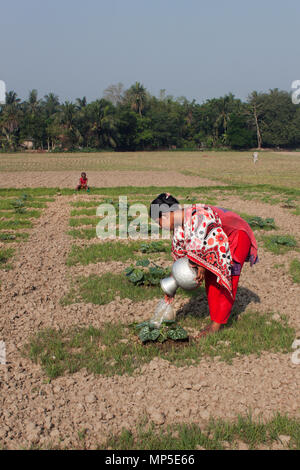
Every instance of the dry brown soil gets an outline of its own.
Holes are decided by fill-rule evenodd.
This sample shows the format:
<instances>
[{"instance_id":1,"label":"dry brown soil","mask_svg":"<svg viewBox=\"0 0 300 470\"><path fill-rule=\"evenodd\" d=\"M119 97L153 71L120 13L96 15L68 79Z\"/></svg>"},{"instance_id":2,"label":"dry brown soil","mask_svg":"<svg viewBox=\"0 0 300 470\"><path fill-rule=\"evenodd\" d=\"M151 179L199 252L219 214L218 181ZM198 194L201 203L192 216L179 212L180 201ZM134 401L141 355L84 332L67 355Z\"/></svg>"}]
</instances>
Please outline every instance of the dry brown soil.
<instances>
[{"instance_id":1,"label":"dry brown soil","mask_svg":"<svg viewBox=\"0 0 300 470\"><path fill-rule=\"evenodd\" d=\"M14 450L21 447L57 445L69 448L83 446L77 432L86 429L85 447L94 448L111 433L118 433L123 426L134 428L142 415L147 415L158 427L168 423L193 422L205 426L210 416L232 419L239 413L244 414L251 408L254 417L271 418L274 412L281 412L293 416L300 416L299 401L300 366L292 363L290 354L263 353L259 358L254 355L235 358L231 366L216 359L202 359L199 365L178 368L162 360L154 360L132 376L115 376L110 378L88 374L85 370L47 382L39 366L22 357L20 350L31 335L45 327L63 328L75 325L91 325L98 327L108 321L130 322L145 319L145 312L152 314L156 300L136 304L128 300L116 300L107 305L77 304L62 307L60 300L69 290L71 275L123 270L122 263L100 263L83 268L67 268L65 262L73 240L67 235L70 210L69 202L77 196L58 196L35 222L28 241L17 248L13 269L7 272L1 271L0 339L5 340L7 349L7 365L0 366L0 445ZM257 310L273 315L277 312L286 314L290 322L300 336L300 321L299 308L300 286L293 283L287 271L290 259L299 255L292 251L285 256L277 256L260 249L260 263L253 268L246 266L241 277L238 304L242 311ZM290 233L299 238L300 219L281 208L230 197L218 204L263 217L274 217L276 223L284 233ZM207 303L200 299L193 309L207 310ZM176 300L176 310L183 309L188 300ZM284 263L284 268L274 269L274 263ZM139 182L144 185L150 184L144 180Z\"/></svg>"},{"instance_id":2,"label":"dry brown soil","mask_svg":"<svg viewBox=\"0 0 300 470\"><path fill-rule=\"evenodd\" d=\"M1 187L45 186L50 187L74 187L77 182L82 171L86 171L89 178L90 185L98 187L126 185L143 186L151 185L162 186L168 185L195 186L220 183L239 184L271 184L275 186L299 187L300 152L292 152L284 154L273 152L260 152L258 163L254 166L252 152L221 151L189 152L184 151L172 152L165 151L145 152L132 152L64 153L30 153L0 154L0 172L2 176L0 183Z\"/></svg>"},{"instance_id":3,"label":"dry brown soil","mask_svg":"<svg viewBox=\"0 0 300 470\"><path fill-rule=\"evenodd\" d=\"M90 174L88 174L89 184L92 187L108 187L131 186L173 186L175 181L180 179L182 186L191 187L213 185L219 184L208 179L195 176L189 176L181 175L175 171L162 172L122 171L94 171ZM76 171L50 171L46 172L40 171L21 173L7 172L0 182L0 187L13 187L17 188L30 187L47 187L74 188L78 183L80 172Z\"/></svg>"}]
</instances>

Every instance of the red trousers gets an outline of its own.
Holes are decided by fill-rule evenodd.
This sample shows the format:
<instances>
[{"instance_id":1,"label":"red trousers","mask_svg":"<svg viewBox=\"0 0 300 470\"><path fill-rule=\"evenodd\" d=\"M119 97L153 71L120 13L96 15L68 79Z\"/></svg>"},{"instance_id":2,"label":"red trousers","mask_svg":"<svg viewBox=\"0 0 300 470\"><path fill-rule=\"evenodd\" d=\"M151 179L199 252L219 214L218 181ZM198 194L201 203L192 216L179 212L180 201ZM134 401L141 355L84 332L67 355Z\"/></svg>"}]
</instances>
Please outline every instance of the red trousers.
<instances>
[{"instance_id":1,"label":"red trousers","mask_svg":"<svg viewBox=\"0 0 300 470\"><path fill-rule=\"evenodd\" d=\"M205 276L205 284L211 321L221 324L227 324L236 295L239 281L239 275L232 275L232 287L233 299L226 288L217 283L217 276L206 269ZM249 236L243 231L238 231L238 244L233 255L232 253L233 259L237 258L242 266L249 253L250 247L251 246Z\"/></svg>"}]
</instances>

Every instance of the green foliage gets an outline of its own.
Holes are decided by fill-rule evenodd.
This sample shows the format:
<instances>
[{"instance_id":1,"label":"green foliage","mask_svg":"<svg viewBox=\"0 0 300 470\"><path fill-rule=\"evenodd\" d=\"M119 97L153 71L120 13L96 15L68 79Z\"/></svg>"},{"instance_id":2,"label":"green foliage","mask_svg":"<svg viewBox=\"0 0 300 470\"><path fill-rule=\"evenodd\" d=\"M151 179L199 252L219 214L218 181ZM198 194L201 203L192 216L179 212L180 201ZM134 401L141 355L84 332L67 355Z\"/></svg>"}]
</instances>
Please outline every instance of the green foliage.
<instances>
[{"instance_id":1,"label":"green foliage","mask_svg":"<svg viewBox=\"0 0 300 470\"><path fill-rule=\"evenodd\" d=\"M289 272L292 277L294 283L300 283L300 261L297 259L293 259L290 264Z\"/></svg>"},{"instance_id":2,"label":"green foliage","mask_svg":"<svg viewBox=\"0 0 300 470\"><path fill-rule=\"evenodd\" d=\"M17 215L20 219L31 218L36 218L40 217L41 212L37 210L33 210L29 211L28 209L24 209L24 211L18 212L17 211ZM0 213L0 217L2 218L11 219L16 217L16 213L11 211L1 211Z\"/></svg>"},{"instance_id":3,"label":"green foliage","mask_svg":"<svg viewBox=\"0 0 300 470\"><path fill-rule=\"evenodd\" d=\"M276 236L278 237L273 236L275 237L270 237L270 240L275 243L277 244L286 246L291 247L295 247L297 244L293 237L289 236Z\"/></svg>"},{"instance_id":4,"label":"green foliage","mask_svg":"<svg viewBox=\"0 0 300 470\"><path fill-rule=\"evenodd\" d=\"M25 213L26 211L26 203L29 198L29 196L25 193L21 195L20 198L15 200L11 202L12 207L13 207L16 213L21 214Z\"/></svg>"},{"instance_id":5,"label":"green foliage","mask_svg":"<svg viewBox=\"0 0 300 470\"><path fill-rule=\"evenodd\" d=\"M8 233L3 232L5 233L0 233L0 240L3 241L12 241L16 239L16 235L13 234L8 232Z\"/></svg>"},{"instance_id":6,"label":"green foliage","mask_svg":"<svg viewBox=\"0 0 300 470\"><path fill-rule=\"evenodd\" d=\"M105 242L97 243L82 247L75 245L73 245L67 259L67 265L71 266L77 264L81 264L86 265L92 263L111 261L126 261L129 259L135 260L138 256L138 252L146 252L144 251L145 244L138 241L123 242L114 240ZM80 231L73 230L68 232L73 238L89 239L96 238L96 229L81 229ZM161 243L162 244L157 244L155 248L150 248L149 253L165 252L169 251L168 245ZM152 275L156 275L156 269L151 269Z\"/></svg>"},{"instance_id":7,"label":"green foliage","mask_svg":"<svg viewBox=\"0 0 300 470\"><path fill-rule=\"evenodd\" d=\"M70 236L76 239L88 239L88 240L97 238L97 236L95 228L88 228L84 229L74 229L67 232Z\"/></svg>"},{"instance_id":8,"label":"green foliage","mask_svg":"<svg viewBox=\"0 0 300 470\"><path fill-rule=\"evenodd\" d=\"M122 299L126 298L136 302L161 297L161 291L160 286L135 286L123 275L108 273L101 276L91 275L87 277L80 277L75 280L70 292L61 300L64 305L76 302L86 302L101 305L107 304L112 301L118 296Z\"/></svg>"},{"instance_id":9,"label":"green foliage","mask_svg":"<svg viewBox=\"0 0 300 470\"><path fill-rule=\"evenodd\" d=\"M29 235L27 234L29 233L15 232L17 233L5 232L0 232L0 241L7 242L18 242L23 240L23 241L27 239Z\"/></svg>"},{"instance_id":10,"label":"green foliage","mask_svg":"<svg viewBox=\"0 0 300 470\"><path fill-rule=\"evenodd\" d=\"M273 235L271 236L263 236L262 238L264 242L264 246L266 250L270 251L276 254L282 254L286 252L291 250L296 249L297 245L295 238L289 235Z\"/></svg>"},{"instance_id":11,"label":"green foliage","mask_svg":"<svg viewBox=\"0 0 300 470\"><path fill-rule=\"evenodd\" d=\"M264 219L260 217L256 216L251 218L250 218L248 222L251 227L255 228L257 227L266 230L271 230L276 228L273 218L266 218Z\"/></svg>"},{"instance_id":12,"label":"green foliage","mask_svg":"<svg viewBox=\"0 0 300 470\"><path fill-rule=\"evenodd\" d=\"M82 217L80 218L71 218L69 221L69 226L71 227L75 227L89 225L96 226L99 222L100 218L98 217Z\"/></svg>"},{"instance_id":13,"label":"green foliage","mask_svg":"<svg viewBox=\"0 0 300 470\"><path fill-rule=\"evenodd\" d=\"M137 331L136 326L109 322L104 324L98 329L93 327L73 328L62 330L47 329L36 333L24 347L24 354L36 363L40 363L48 377L53 378L60 376L67 372L74 373L83 368L87 369L90 373L101 374L107 376L127 374L131 375L144 364L150 363L157 356L179 367L198 363L205 357L213 357L218 356L220 360L230 362L234 357L252 354L259 354L263 351L290 353L295 334L295 330L288 326L287 321L283 318L279 321L272 320L270 315L262 315L257 312L244 314L238 321L233 321L229 327L214 335L209 335L199 341L191 341L184 343L181 348L179 343L165 342L158 347L157 340L153 340L158 333L153 333L152 339L148 340L146 348L143 342L137 341L136 335ZM180 321L187 332L193 319L193 326L201 327L204 323L199 318L195 319L184 318ZM140 330L148 324L146 322L140 325ZM149 328L147 334L155 329ZM177 337L184 332L178 331ZM108 282L105 287L108 288Z\"/></svg>"},{"instance_id":14,"label":"green foliage","mask_svg":"<svg viewBox=\"0 0 300 470\"><path fill-rule=\"evenodd\" d=\"M250 148L254 146L255 142L255 137L254 130L249 129L247 125L247 121L245 116L234 113L230 114L230 118L226 135L226 139L230 146L234 149L241 149Z\"/></svg>"},{"instance_id":15,"label":"green foliage","mask_svg":"<svg viewBox=\"0 0 300 470\"><path fill-rule=\"evenodd\" d=\"M115 449L124 451L135 450L147 450L151 451L162 450L176 450L193 451L199 447L209 450L223 450L227 449L234 450L238 449L241 442L247 445L250 450L258 449L261 444L271 449L273 444L281 443L280 436L285 435L291 438L287 448L296 450L300 448L300 418L293 418L277 413L271 418L263 421L261 417L254 419L250 413L245 416L240 415L229 421L211 418L205 427L194 423L176 423L160 429L146 418L142 418L136 427L132 430L124 428L118 435L110 434L107 441L99 446L99 450Z\"/></svg>"},{"instance_id":16,"label":"green foliage","mask_svg":"<svg viewBox=\"0 0 300 470\"><path fill-rule=\"evenodd\" d=\"M143 286L155 286L160 284L161 279L170 275L170 269L165 269L153 262L147 259L137 260L135 267L132 265L126 268L124 272L130 282L137 286L145 285ZM148 268L146 269L140 269L142 268Z\"/></svg>"},{"instance_id":17,"label":"green foliage","mask_svg":"<svg viewBox=\"0 0 300 470\"><path fill-rule=\"evenodd\" d=\"M103 202L104 201L100 201L93 200L89 201L80 201L72 202L69 204L73 207L80 208L94 208L94 214L96 213L96 209L99 204ZM72 212L71 215L73 215Z\"/></svg>"},{"instance_id":18,"label":"green foliage","mask_svg":"<svg viewBox=\"0 0 300 470\"><path fill-rule=\"evenodd\" d=\"M198 199L203 201L203 197L209 195L220 192L223 194L232 194L239 195L256 193L260 195L267 193L274 195L280 195L300 198L300 188L287 186L287 187L268 184L231 184L226 185L204 186L193 187L165 186L161 187L155 186L149 186L145 187L137 186L126 186L93 188L93 193L96 195L116 197L121 196L125 194L130 195L138 195L142 194L152 200L159 193L164 192L168 192L176 197L187 197L194 193L198 195ZM41 200L43 195L43 202L52 200L46 196L54 196L58 194L65 195L74 195L74 189L68 188L51 188L42 187L38 188L26 188L27 193L37 200ZM12 188L0 188L0 197L6 197L19 196L23 193L24 189Z\"/></svg>"},{"instance_id":19,"label":"green foliage","mask_svg":"<svg viewBox=\"0 0 300 470\"><path fill-rule=\"evenodd\" d=\"M21 194L19 198L14 200L8 199L0 200L0 208L3 212L0 212L0 216L8 218L10 217L14 217L14 214L25 216L29 218L36 218L40 216L40 211L34 210L28 210L28 208L41 208L46 207L45 201L52 200L47 198L39 198L33 199L32 195L25 194ZM13 213L8 211L4 212L5 209L8 210L14 209Z\"/></svg>"},{"instance_id":20,"label":"green foliage","mask_svg":"<svg viewBox=\"0 0 300 470\"><path fill-rule=\"evenodd\" d=\"M2 149L10 151L19 149L25 139L31 136L35 147L47 148L50 152L61 153L65 150L87 152L109 150L129 151L144 149L183 149L196 150L204 148L227 149L245 149L255 146L297 148L300 144L300 116L299 107L293 105L288 92L276 89L270 90L266 93L251 92L247 102L243 102L230 93L222 97L210 99L201 104L183 98L175 98L164 93L158 98L150 94L141 83L136 82L116 98L109 94L106 99L97 99L89 103L85 98L77 99L76 103L68 102L60 103L58 97L52 93L45 96L43 100L37 99L37 90L32 90L29 99L22 102L14 92L10 92L10 98L0 111L0 141Z\"/></svg>"},{"instance_id":21,"label":"green foliage","mask_svg":"<svg viewBox=\"0 0 300 470\"><path fill-rule=\"evenodd\" d=\"M293 198L287 198L284 202L283 207L285 208L294 209L296 208L296 204Z\"/></svg>"},{"instance_id":22,"label":"green foliage","mask_svg":"<svg viewBox=\"0 0 300 470\"><path fill-rule=\"evenodd\" d=\"M136 325L136 329L138 330L138 335L143 344L149 341L158 342L162 343L168 339L175 341L188 339L188 333L179 325L175 321L169 320L165 320L158 328L149 321Z\"/></svg>"},{"instance_id":23,"label":"green foliage","mask_svg":"<svg viewBox=\"0 0 300 470\"><path fill-rule=\"evenodd\" d=\"M0 269L3 268L10 268L10 265L8 265L8 261L13 255L15 251L13 248L8 248L10 249L0 249Z\"/></svg>"},{"instance_id":24,"label":"green foliage","mask_svg":"<svg viewBox=\"0 0 300 470\"><path fill-rule=\"evenodd\" d=\"M156 241L158 242L142 243L141 242L140 251L143 253L151 253L166 252L170 251L170 246L166 244L167 243L160 241Z\"/></svg>"},{"instance_id":25,"label":"green foliage","mask_svg":"<svg viewBox=\"0 0 300 470\"><path fill-rule=\"evenodd\" d=\"M85 247L80 247L74 244L72 247L67 260L67 265L71 266L77 264L87 265L91 263L110 261L126 261L129 259L137 259L137 253L140 248L140 242L129 242L129 243L117 241L113 241L111 242L103 242L89 245ZM89 235L92 232L88 232Z\"/></svg>"},{"instance_id":26,"label":"green foliage","mask_svg":"<svg viewBox=\"0 0 300 470\"><path fill-rule=\"evenodd\" d=\"M254 230L256 229L271 230L276 229L276 226L273 218L264 218L257 216L252 216L245 214L241 214L241 216Z\"/></svg>"},{"instance_id":27,"label":"green foliage","mask_svg":"<svg viewBox=\"0 0 300 470\"><path fill-rule=\"evenodd\" d=\"M28 220L25 220L21 218L17 218L13 220L0 220L0 229L2 229L11 230L9 229L16 230L22 228L31 228L32 226L32 222Z\"/></svg>"},{"instance_id":28,"label":"green foliage","mask_svg":"<svg viewBox=\"0 0 300 470\"><path fill-rule=\"evenodd\" d=\"M80 215L95 216L96 214L96 207L95 207L91 209L88 208L82 209L75 210L77 209L75 209L71 211L71 215L72 217Z\"/></svg>"}]
</instances>

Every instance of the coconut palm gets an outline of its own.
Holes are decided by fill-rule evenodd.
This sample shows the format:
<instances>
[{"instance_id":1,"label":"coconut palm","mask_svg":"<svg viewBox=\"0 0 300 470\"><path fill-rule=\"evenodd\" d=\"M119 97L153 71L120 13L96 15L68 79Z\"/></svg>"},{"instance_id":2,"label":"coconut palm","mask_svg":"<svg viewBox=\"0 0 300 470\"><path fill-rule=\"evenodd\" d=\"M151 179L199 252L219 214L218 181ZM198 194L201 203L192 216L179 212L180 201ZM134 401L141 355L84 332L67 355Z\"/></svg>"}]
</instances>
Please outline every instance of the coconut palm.
<instances>
[{"instance_id":1,"label":"coconut palm","mask_svg":"<svg viewBox=\"0 0 300 470\"><path fill-rule=\"evenodd\" d=\"M14 92L8 92L8 101L2 108L0 116L0 130L5 140L5 145L11 149L15 148L17 139L16 134L19 128L20 121L22 116L22 112L19 104L19 100Z\"/></svg>"},{"instance_id":2,"label":"coconut palm","mask_svg":"<svg viewBox=\"0 0 300 470\"><path fill-rule=\"evenodd\" d=\"M85 96L81 99L82 98L77 98L76 101L76 107L79 111L80 110L85 107L86 107L87 103L87 98Z\"/></svg>"},{"instance_id":3,"label":"coconut palm","mask_svg":"<svg viewBox=\"0 0 300 470\"><path fill-rule=\"evenodd\" d=\"M60 122L65 128L69 130L73 130L75 128L76 114L76 106L72 103L68 101L65 101L65 103L61 105L60 116Z\"/></svg>"},{"instance_id":4,"label":"coconut palm","mask_svg":"<svg viewBox=\"0 0 300 470\"><path fill-rule=\"evenodd\" d=\"M99 99L87 105L85 109L85 118L88 125L88 132L87 130L89 144L92 141L96 143L97 146L106 146L106 145L114 147L116 146L115 136L116 132L116 124L114 114L114 109L111 103L103 99Z\"/></svg>"},{"instance_id":5,"label":"coconut palm","mask_svg":"<svg viewBox=\"0 0 300 470\"><path fill-rule=\"evenodd\" d=\"M60 110L58 114L58 122L62 128L62 132L61 139L67 147L72 147L76 144L81 143L82 137L78 128L78 118L76 106L75 104L65 100L65 103L61 105Z\"/></svg>"},{"instance_id":6,"label":"coconut palm","mask_svg":"<svg viewBox=\"0 0 300 470\"><path fill-rule=\"evenodd\" d=\"M17 97L17 93L13 91L10 91L6 93L6 105L17 104L19 104L21 100Z\"/></svg>"},{"instance_id":7,"label":"coconut palm","mask_svg":"<svg viewBox=\"0 0 300 470\"><path fill-rule=\"evenodd\" d=\"M59 105L60 105L58 96L53 93L50 93L44 96L43 106L46 112L47 117L49 117L56 113L59 109Z\"/></svg>"},{"instance_id":8,"label":"coconut palm","mask_svg":"<svg viewBox=\"0 0 300 470\"><path fill-rule=\"evenodd\" d=\"M39 106L40 102L40 100L38 100L38 93L36 89L34 89L29 92L28 102L29 106L31 112L34 113L36 112Z\"/></svg>"},{"instance_id":9,"label":"coconut palm","mask_svg":"<svg viewBox=\"0 0 300 470\"><path fill-rule=\"evenodd\" d=\"M215 100L216 105L218 114L215 123L215 127L219 129L220 128L222 128L224 134L226 134L229 118L230 120L230 113L233 112L234 108L237 104L233 94L229 92L229 94L225 96Z\"/></svg>"},{"instance_id":10,"label":"coconut palm","mask_svg":"<svg viewBox=\"0 0 300 470\"><path fill-rule=\"evenodd\" d=\"M130 104L132 109L137 112L138 112L140 116L142 116L142 112L145 106L145 105L147 98L147 92L144 86L138 82L137 82L133 85L126 91L125 96L125 100Z\"/></svg>"}]
</instances>

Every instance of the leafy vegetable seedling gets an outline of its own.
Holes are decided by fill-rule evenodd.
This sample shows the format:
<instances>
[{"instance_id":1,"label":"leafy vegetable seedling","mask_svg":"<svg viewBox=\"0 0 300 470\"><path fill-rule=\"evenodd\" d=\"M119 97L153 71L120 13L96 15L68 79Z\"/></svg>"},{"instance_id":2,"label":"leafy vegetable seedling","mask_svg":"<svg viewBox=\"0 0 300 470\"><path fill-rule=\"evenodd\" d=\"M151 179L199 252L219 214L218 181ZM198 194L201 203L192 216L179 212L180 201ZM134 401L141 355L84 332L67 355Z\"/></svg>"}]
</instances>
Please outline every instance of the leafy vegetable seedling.
<instances>
[{"instance_id":1,"label":"leafy vegetable seedling","mask_svg":"<svg viewBox=\"0 0 300 470\"><path fill-rule=\"evenodd\" d=\"M27 194L22 194L19 199L17 199L11 202L11 204L13 207L16 213L17 213L21 214L26 212L25 202L30 198L29 197Z\"/></svg>"},{"instance_id":2,"label":"leafy vegetable seedling","mask_svg":"<svg viewBox=\"0 0 300 470\"><path fill-rule=\"evenodd\" d=\"M169 250L169 248L164 244L160 242L153 242L151 243L142 243L140 247L140 251L143 253L148 253L165 252Z\"/></svg>"},{"instance_id":3,"label":"leafy vegetable seedling","mask_svg":"<svg viewBox=\"0 0 300 470\"><path fill-rule=\"evenodd\" d=\"M170 273L170 269L165 269L153 262L147 259L143 259L137 261L135 266L131 265L132 266L126 268L124 272L130 282L137 286L142 286L140 285L149 286L154 286L159 285L161 279L168 276ZM149 268L147 269L141 269L143 268Z\"/></svg>"},{"instance_id":4,"label":"leafy vegetable seedling","mask_svg":"<svg viewBox=\"0 0 300 470\"><path fill-rule=\"evenodd\" d=\"M291 198L289 198L285 200L283 206L281 207L288 208L292 208L290 209L296 208L296 204L294 200Z\"/></svg>"},{"instance_id":5,"label":"leafy vegetable seedling","mask_svg":"<svg viewBox=\"0 0 300 470\"><path fill-rule=\"evenodd\" d=\"M154 342L157 341L162 343L168 339L175 341L188 339L188 334L176 321L172 320L166 320L162 322L160 327L158 328L153 324L149 321L142 322L135 327L139 331L138 335L140 339L143 343L150 341Z\"/></svg>"},{"instance_id":6,"label":"leafy vegetable seedling","mask_svg":"<svg viewBox=\"0 0 300 470\"><path fill-rule=\"evenodd\" d=\"M245 218L248 223L253 229L258 228L260 229L271 230L276 228L275 223L273 218L266 218L264 219L258 216L248 216L250 217L245 217Z\"/></svg>"}]
</instances>

